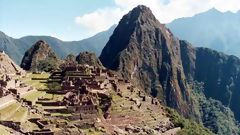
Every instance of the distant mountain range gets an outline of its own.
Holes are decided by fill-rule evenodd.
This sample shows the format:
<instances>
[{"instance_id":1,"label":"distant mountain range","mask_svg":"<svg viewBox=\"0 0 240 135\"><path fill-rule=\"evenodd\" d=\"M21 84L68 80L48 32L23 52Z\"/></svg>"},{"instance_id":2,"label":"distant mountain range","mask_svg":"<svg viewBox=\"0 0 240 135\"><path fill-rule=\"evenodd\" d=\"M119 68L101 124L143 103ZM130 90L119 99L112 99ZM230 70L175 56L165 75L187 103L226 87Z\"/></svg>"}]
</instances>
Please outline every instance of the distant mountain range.
<instances>
[{"instance_id":1,"label":"distant mountain range","mask_svg":"<svg viewBox=\"0 0 240 135\"><path fill-rule=\"evenodd\" d=\"M0 50L4 50L17 64L20 64L23 56L25 52L26 51L34 44L39 40L43 40L47 42L57 55L61 58L66 57L69 53L76 55L80 52L85 51L95 52L97 56L98 55L100 54L103 47L104 47L116 26L115 25L106 31L101 32L89 38L78 41L63 41L59 39L53 37L47 36L29 36L23 37L19 39L15 39L8 36L2 32L0 32Z\"/></svg>"},{"instance_id":2,"label":"distant mountain range","mask_svg":"<svg viewBox=\"0 0 240 135\"><path fill-rule=\"evenodd\" d=\"M188 41L195 46L200 47L206 47L232 55L240 56L240 28L237 26L240 26L240 12L235 13L229 12L221 12L216 9L211 9L207 11L196 15L192 17L189 17L177 19L170 23L166 25L176 36L180 38ZM92 37L78 41L66 41L66 42L56 38L48 36L28 36L17 39L12 38L6 35L2 32L0 32L0 50L4 50L17 64L21 64L20 63L25 51L28 49L39 40L43 40L47 42L61 59L70 53L76 55L80 52L84 51L88 51L95 52L99 56L104 46L113 32L117 25L113 25L109 30L101 32Z\"/></svg>"},{"instance_id":3,"label":"distant mountain range","mask_svg":"<svg viewBox=\"0 0 240 135\"><path fill-rule=\"evenodd\" d=\"M182 39L187 40L196 46L201 47L206 47L220 51L231 55L235 55L239 57L240 57L240 12L235 13L229 12L231 11L225 12L221 12L216 9L213 8L203 13L198 14L192 17L189 17L177 19L167 25L176 36Z\"/></svg>"}]
</instances>

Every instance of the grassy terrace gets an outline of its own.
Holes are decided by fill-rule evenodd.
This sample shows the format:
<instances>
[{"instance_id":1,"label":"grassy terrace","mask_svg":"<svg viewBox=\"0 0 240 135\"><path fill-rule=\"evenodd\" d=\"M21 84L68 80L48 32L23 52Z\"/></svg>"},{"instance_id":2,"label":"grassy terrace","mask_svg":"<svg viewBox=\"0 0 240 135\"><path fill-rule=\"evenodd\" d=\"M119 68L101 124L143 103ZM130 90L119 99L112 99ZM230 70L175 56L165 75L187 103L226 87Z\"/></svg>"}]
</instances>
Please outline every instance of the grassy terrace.
<instances>
[{"instance_id":1,"label":"grassy terrace","mask_svg":"<svg viewBox=\"0 0 240 135\"><path fill-rule=\"evenodd\" d=\"M36 101L38 97L42 97L50 99L53 101L57 101L58 99L58 101L63 99L63 95L51 94L49 94L44 91L39 91L39 89L48 89L47 84L45 80L38 80L36 79L38 78L42 79L46 78L46 80L48 79L50 75L48 73L38 74L30 74L32 73L27 74L27 77L19 79L25 83L34 87L38 90L37 91L31 92L23 96L23 98L27 100L28 101ZM34 77L36 80L33 80Z\"/></svg>"},{"instance_id":2,"label":"grassy terrace","mask_svg":"<svg viewBox=\"0 0 240 135\"><path fill-rule=\"evenodd\" d=\"M47 80L48 79L50 75L48 73L36 74L28 73L25 78L20 78L21 81L36 88L37 89L47 89L47 85L45 80L33 80L33 78L37 79L37 78L41 79L39 78L43 79L44 78Z\"/></svg>"},{"instance_id":3,"label":"grassy terrace","mask_svg":"<svg viewBox=\"0 0 240 135\"><path fill-rule=\"evenodd\" d=\"M51 116L71 116L72 114L59 113L51 113Z\"/></svg>"},{"instance_id":4,"label":"grassy terrace","mask_svg":"<svg viewBox=\"0 0 240 135\"><path fill-rule=\"evenodd\" d=\"M1 109L0 112L0 119L3 120L10 120L18 122L24 121L27 115L27 110L28 112L27 108L21 106L21 104L17 102L14 103L6 107Z\"/></svg>"},{"instance_id":5,"label":"grassy terrace","mask_svg":"<svg viewBox=\"0 0 240 135\"><path fill-rule=\"evenodd\" d=\"M39 89L48 89L47 80L48 79L50 75L47 73L39 74L35 74L29 73L23 78L18 78L18 79L26 84L35 88L37 89L26 94L21 97L22 98L28 101L34 102L38 100L39 97L50 99L49 101L59 101L63 100L63 95L53 94L46 93L46 91L42 91ZM25 107L21 106L21 103L17 102L15 102L1 109L0 110L0 120L9 120L18 122L22 122L23 127L28 130L30 131L34 129L38 129L38 126L26 120L29 118L34 117L42 117L40 116L33 116L38 114L30 114L28 113L28 109ZM0 125L0 135L6 135L10 134L8 128ZM61 108L64 106L43 106L40 104L36 104L39 108L40 110L46 108ZM72 114L53 113L52 116L68 116Z\"/></svg>"},{"instance_id":6,"label":"grassy terrace","mask_svg":"<svg viewBox=\"0 0 240 135\"><path fill-rule=\"evenodd\" d=\"M27 94L22 97L22 98L27 100L28 101L34 102L34 100L35 102L38 98L39 97L43 96L47 93L43 91L34 91L32 92Z\"/></svg>"},{"instance_id":7,"label":"grassy terrace","mask_svg":"<svg viewBox=\"0 0 240 135\"><path fill-rule=\"evenodd\" d=\"M0 131L1 135L11 135L11 134L8 128L4 126L0 125Z\"/></svg>"},{"instance_id":8,"label":"grassy terrace","mask_svg":"<svg viewBox=\"0 0 240 135\"><path fill-rule=\"evenodd\" d=\"M40 91L40 89L48 89L47 84L46 82L50 75L47 73L39 74L35 74L29 73L23 78L18 78L18 79L26 84L36 88L36 90L35 91L31 91L23 96L22 98L28 101L34 102L38 100L39 97L47 98L51 100L49 101L60 101L63 99L63 95L53 94L49 94L44 91ZM28 109L25 107L21 106L21 103L17 102L15 102L5 107L0 109L0 120L9 120L18 122L22 122L23 126L26 129L30 131L34 129L38 129L38 126L26 120L31 117L42 117L35 114L30 114L28 113ZM1 125L0 126L0 135L9 135L10 133L9 129L8 128ZM42 106L39 104L36 105L40 108L38 109L49 108L57 108L57 106ZM68 116L71 114L54 113L50 115L57 116ZM33 116L36 115L38 116ZM39 81L38 79L39 77Z\"/></svg>"},{"instance_id":9,"label":"grassy terrace","mask_svg":"<svg viewBox=\"0 0 240 135\"><path fill-rule=\"evenodd\" d=\"M37 78L42 79L46 79L46 80L48 79L50 75L48 73L36 74L28 73L25 78L20 78L21 81L27 84L32 86L38 90L39 89L47 89L47 85L46 82L48 81L42 80L37 80L37 79ZM39 97L43 96L47 93L43 91L34 91L32 92L31 92L23 96L22 98L26 99L28 101L36 101L38 98ZM36 80L34 80L32 79L35 78Z\"/></svg>"},{"instance_id":10,"label":"grassy terrace","mask_svg":"<svg viewBox=\"0 0 240 135\"><path fill-rule=\"evenodd\" d=\"M18 121L23 122L27 116L28 111L27 108L23 107L21 107L11 116L10 120L14 121Z\"/></svg>"},{"instance_id":11,"label":"grassy terrace","mask_svg":"<svg viewBox=\"0 0 240 135\"><path fill-rule=\"evenodd\" d=\"M42 97L44 98L51 99L53 101L59 101L63 100L63 95L55 94L51 94L47 93Z\"/></svg>"},{"instance_id":12,"label":"grassy terrace","mask_svg":"<svg viewBox=\"0 0 240 135\"><path fill-rule=\"evenodd\" d=\"M50 75L48 73L38 74L33 74L29 73L25 78L19 79L21 80L25 83L32 86L36 88L38 90L29 93L23 96L22 98L28 101L34 102L38 100L39 97L42 97L46 99L50 99L49 102L54 101L59 101L63 100L63 95L55 94L50 94L45 92L47 91L41 91L38 89L49 89L46 82ZM62 106L61 107L57 106L43 106L40 104L36 104L39 109L52 108L61 108ZM54 116L65 115L67 114L55 113L57 114L53 114ZM46 80L42 80L45 78L46 78ZM39 80L36 79L39 78ZM44 101L47 102L49 101Z\"/></svg>"},{"instance_id":13,"label":"grassy terrace","mask_svg":"<svg viewBox=\"0 0 240 135\"><path fill-rule=\"evenodd\" d=\"M18 102L14 103L6 107L1 109L0 112L0 118L1 120L5 120L17 111L20 106L21 106L20 103L16 103Z\"/></svg>"}]
</instances>

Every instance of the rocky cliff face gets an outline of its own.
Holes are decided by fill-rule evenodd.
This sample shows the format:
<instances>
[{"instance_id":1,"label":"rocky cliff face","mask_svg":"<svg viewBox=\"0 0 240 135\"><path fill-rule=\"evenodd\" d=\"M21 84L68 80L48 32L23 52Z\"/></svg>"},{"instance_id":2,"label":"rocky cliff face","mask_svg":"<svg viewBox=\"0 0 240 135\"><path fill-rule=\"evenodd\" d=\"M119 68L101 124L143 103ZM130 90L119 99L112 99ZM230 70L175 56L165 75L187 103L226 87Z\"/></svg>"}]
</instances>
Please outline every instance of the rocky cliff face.
<instances>
[{"instance_id":1,"label":"rocky cliff face","mask_svg":"<svg viewBox=\"0 0 240 135\"><path fill-rule=\"evenodd\" d=\"M230 107L234 113L236 118L240 121L240 107L238 103L240 102L240 83L239 85L240 79L240 61L237 57L233 56L229 56L210 49L204 48L193 48L190 44L185 41L181 41L181 54L185 74L188 76L189 81L196 80L204 83L204 94L208 97L219 100L226 106Z\"/></svg>"},{"instance_id":2,"label":"rocky cliff face","mask_svg":"<svg viewBox=\"0 0 240 135\"><path fill-rule=\"evenodd\" d=\"M162 24L155 18L150 9L144 6L139 6L135 8L122 18L110 39L100 55L100 59L104 66L113 70L116 70L120 72L124 78L131 80L138 86L145 89L149 93L156 97L158 97L164 101L168 105L177 109L185 115L189 110L189 89L184 74L182 65L180 47L180 43L178 39L174 37L170 31Z\"/></svg>"},{"instance_id":3,"label":"rocky cliff face","mask_svg":"<svg viewBox=\"0 0 240 135\"><path fill-rule=\"evenodd\" d=\"M53 51L45 41L40 40L34 44L25 54L23 58L21 63L21 67L26 70L35 71L42 70L42 68L51 68L51 66L54 66L54 62L55 63L57 63L58 59L56 55Z\"/></svg>"},{"instance_id":4,"label":"rocky cliff face","mask_svg":"<svg viewBox=\"0 0 240 135\"><path fill-rule=\"evenodd\" d=\"M199 122L200 122L217 134L238 134L238 125L234 118L233 113L239 122L240 118L240 107L238 103L240 102L240 83L240 59L234 56L229 56L207 48L193 48L190 43L175 38L169 30L164 25L159 23L148 8L143 6L138 6L122 18L99 58L105 67L118 71L124 78L131 80L137 86L143 88L154 96L158 97L164 101L169 106L175 108L184 114L190 114L195 118L200 118ZM204 84L200 91L196 91L194 86L197 83ZM234 112L232 113L228 108L229 107ZM227 126L222 125L227 122ZM190 111L190 107L193 111Z\"/></svg>"},{"instance_id":5,"label":"rocky cliff face","mask_svg":"<svg viewBox=\"0 0 240 135\"><path fill-rule=\"evenodd\" d=\"M87 64L91 66L102 67L103 67L101 62L100 61L96 56L95 53L87 52L82 52L76 57L76 62L77 60L78 64Z\"/></svg>"}]
</instances>

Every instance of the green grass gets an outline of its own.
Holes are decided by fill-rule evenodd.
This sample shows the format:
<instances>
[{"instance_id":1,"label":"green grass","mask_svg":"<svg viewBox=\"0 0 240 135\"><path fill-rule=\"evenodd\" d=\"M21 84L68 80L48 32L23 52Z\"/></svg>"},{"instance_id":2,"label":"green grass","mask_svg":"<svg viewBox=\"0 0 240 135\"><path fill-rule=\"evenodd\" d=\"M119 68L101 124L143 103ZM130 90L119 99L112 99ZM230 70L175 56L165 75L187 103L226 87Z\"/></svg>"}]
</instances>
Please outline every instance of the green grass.
<instances>
[{"instance_id":1,"label":"green grass","mask_svg":"<svg viewBox=\"0 0 240 135\"><path fill-rule=\"evenodd\" d=\"M178 135L213 135L215 134L210 131L210 130L206 128L202 125L197 123L192 120L186 119L182 116L178 114L175 110L168 108L166 109L168 110L171 117L173 123L178 126L182 128L182 130L178 132Z\"/></svg>"},{"instance_id":2,"label":"green grass","mask_svg":"<svg viewBox=\"0 0 240 135\"><path fill-rule=\"evenodd\" d=\"M11 116L10 120L18 122L23 122L27 115L28 110L26 109L28 108L21 107Z\"/></svg>"},{"instance_id":3,"label":"green grass","mask_svg":"<svg viewBox=\"0 0 240 135\"><path fill-rule=\"evenodd\" d=\"M36 88L37 89L47 89L47 84L45 82L47 81L41 80L32 80L32 78L44 78L48 79L50 75L51 74L46 73L40 74L36 74L28 73L25 78L20 78L19 80L23 82Z\"/></svg>"},{"instance_id":4,"label":"green grass","mask_svg":"<svg viewBox=\"0 0 240 135\"><path fill-rule=\"evenodd\" d=\"M55 94L54 93L53 100L58 101L59 101L63 100L64 96L65 95L61 95Z\"/></svg>"},{"instance_id":5,"label":"green grass","mask_svg":"<svg viewBox=\"0 0 240 135\"><path fill-rule=\"evenodd\" d=\"M50 74L48 73L43 73L41 74L30 74L29 77L34 78L49 78Z\"/></svg>"},{"instance_id":6,"label":"green grass","mask_svg":"<svg viewBox=\"0 0 240 135\"><path fill-rule=\"evenodd\" d=\"M64 95L56 94L51 94L47 93L42 97L44 98L51 99L49 100L58 101L56 100L60 101L63 100Z\"/></svg>"},{"instance_id":7,"label":"green grass","mask_svg":"<svg viewBox=\"0 0 240 135\"><path fill-rule=\"evenodd\" d=\"M60 113L51 113L51 116L71 116L73 114Z\"/></svg>"},{"instance_id":8,"label":"green grass","mask_svg":"<svg viewBox=\"0 0 240 135\"><path fill-rule=\"evenodd\" d=\"M24 129L25 129L29 131L35 130L39 130L38 124L37 126L36 124L29 121L24 121L26 122L22 122L21 125L23 128Z\"/></svg>"},{"instance_id":9,"label":"green grass","mask_svg":"<svg viewBox=\"0 0 240 135\"><path fill-rule=\"evenodd\" d=\"M31 80L33 78L47 78L45 79L49 78L50 74L46 73L40 74L35 74L29 73L25 76L27 77L21 78L18 79L24 82L28 80Z\"/></svg>"},{"instance_id":10,"label":"green grass","mask_svg":"<svg viewBox=\"0 0 240 135\"><path fill-rule=\"evenodd\" d=\"M7 127L0 125L0 134L3 135L11 135L11 133L9 132Z\"/></svg>"},{"instance_id":11,"label":"green grass","mask_svg":"<svg viewBox=\"0 0 240 135\"><path fill-rule=\"evenodd\" d=\"M18 122L24 121L25 116L27 115L27 110L28 112L27 108L21 106L21 104L17 102L16 102L12 104L7 106L6 107L1 109L0 112L1 116L0 114L1 118L0 119L3 120L10 120Z\"/></svg>"},{"instance_id":12,"label":"green grass","mask_svg":"<svg viewBox=\"0 0 240 135\"><path fill-rule=\"evenodd\" d=\"M38 98L39 97L44 96L46 93L43 91L35 91L30 93L29 93L23 96L22 98L28 101L31 101L32 102L37 100Z\"/></svg>"},{"instance_id":13,"label":"green grass","mask_svg":"<svg viewBox=\"0 0 240 135\"><path fill-rule=\"evenodd\" d=\"M67 107L65 106L43 106L44 109L65 109Z\"/></svg>"},{"instance_id":14,"label":"green grass","mask_svg":"<svg viewBox=\"0 0 240 135\"><path fill-rule=\"evenodd\" d=\"M52 96L55 94L51 94L47 93L42 97L44 98L51 99L55 96Z\"/></svg>"},{"instance_id":15,"label":"green grass","mask_svg":"<svg viewBox=\"0 0 240 135\"><path fill-rule=\"evenodd\" d=\"M14 103L6 107L1 109L0 112L0 119L3 120L7 119L9 117L14 113L15 113L16 110L20 107L20 103L16 103L18 102Z\"/></svg>"}]
</instances>

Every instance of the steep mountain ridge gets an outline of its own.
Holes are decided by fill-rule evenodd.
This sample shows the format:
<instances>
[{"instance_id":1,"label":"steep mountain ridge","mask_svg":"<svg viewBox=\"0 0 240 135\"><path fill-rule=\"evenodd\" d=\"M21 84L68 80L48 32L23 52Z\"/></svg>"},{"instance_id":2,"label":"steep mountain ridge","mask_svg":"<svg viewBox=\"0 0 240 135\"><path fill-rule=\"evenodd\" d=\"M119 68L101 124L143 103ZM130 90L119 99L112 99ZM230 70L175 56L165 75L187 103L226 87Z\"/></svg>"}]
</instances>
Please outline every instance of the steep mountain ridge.
<instances>
[{"instance_id":1,"label":"steep mountain ridge","mask_svg":"<svg viewBox=\"0 0 240 135\"><path fill-rule=\"evenodd\" d=\"M189 43L183 40L178 40L165 25L159 23L152 14L150 9L144 6L139 6L135 8L122 18L109 41L104 48L99 58L104 66L116 71L126 79L131 80L135 85L144 89L152 95L158 98L169 106L176 109L183 114L187 114L193 118L200 118L199 122L203 124L214 132L221 134L238 134L238 125L235 119L239 120L239 106L240 92L237 90L240 88L238 83L239 81L240 60L234 56L229 56L207 48L195 48ZM201 94L194 94L193 86L195 81L199 82L203 82L203 89ZM223 126L222 118L229 118L225 121L230 124L227 126Z\"/></svg>"},{"instance_id":2,"label":"steep mountain ridge","mask_svg":"<svg viewBox=\"0 0 240 135\"><path fill-rule=\"evenodd\" d=\"M240 86L239 84L240 80L240 59L234 56L228 55L206 48L193 48L189 43L185 41L181 41L181 55L183 63L184 71L189 81L196 80L204 83L204 87L205 89L204 94L208 97L219 100L226 106L230 107L234 113L237 120L240 120L240 107L238 103L240 102L240 90L239 92Z\"/></svg>"},{"instance_id":3,"label":"steep mountain ridge","mask_svg":"<svg viewBox=\"0 0 240 135\"><path fill-rule=\"evenodd\" d=\"M170 31L162 24L159 23L152 13L150 9L144 6L139 6L135 8L122 18L110 39L107 44L104 48L100 56L101 61L104 66L113 70L117 70L125 78L133 80L134 84L144 89L149 93L156 97L158 97L164 102L168 105L177 109L184 114L190 113L189 106L190 102L189 97L189 88L186 82L185 76L181 65L180 52L180 47L178 39L174 37Z\"/></svg>"}]
</instances>

